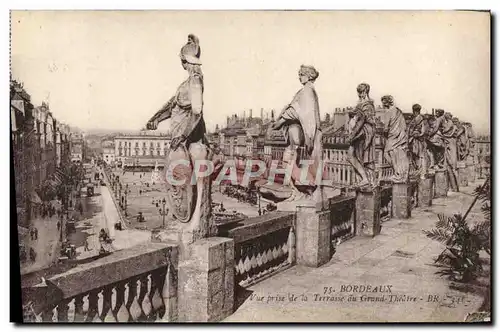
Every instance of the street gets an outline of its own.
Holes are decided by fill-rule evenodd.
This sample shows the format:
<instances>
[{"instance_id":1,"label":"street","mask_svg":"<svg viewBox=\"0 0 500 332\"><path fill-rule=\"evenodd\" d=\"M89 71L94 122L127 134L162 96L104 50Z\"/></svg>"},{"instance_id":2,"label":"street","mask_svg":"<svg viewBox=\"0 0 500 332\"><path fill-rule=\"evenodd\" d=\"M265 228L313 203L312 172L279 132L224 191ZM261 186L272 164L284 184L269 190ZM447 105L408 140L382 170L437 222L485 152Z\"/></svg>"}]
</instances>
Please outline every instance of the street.
<instances>
[{"instance_id":1,"label":"street","mask_svg":"<svg viewBox=\"0 0 500 332\"><path fill-rule=\"evenodd\" d=\"M132 229L128 229L120 231L115 230L114 226L115 222L119 220L119 216L111 196L109 189L105 186L101 186L99 190L101 194L90 197L85 196L81 198L87 203L86 218L76 223L76 232L68 236L69 242L76 246L77 256L78 260L98 255L100 247L99 238L99 233L101 229L107 229L110 236L113 240L112 246L114 250L118 250L134 246L141 243L150 241L150 232L146 231ZM89 244L89 251L86 251L84 246L86 237Z\"/></svg>"}]
</instances>

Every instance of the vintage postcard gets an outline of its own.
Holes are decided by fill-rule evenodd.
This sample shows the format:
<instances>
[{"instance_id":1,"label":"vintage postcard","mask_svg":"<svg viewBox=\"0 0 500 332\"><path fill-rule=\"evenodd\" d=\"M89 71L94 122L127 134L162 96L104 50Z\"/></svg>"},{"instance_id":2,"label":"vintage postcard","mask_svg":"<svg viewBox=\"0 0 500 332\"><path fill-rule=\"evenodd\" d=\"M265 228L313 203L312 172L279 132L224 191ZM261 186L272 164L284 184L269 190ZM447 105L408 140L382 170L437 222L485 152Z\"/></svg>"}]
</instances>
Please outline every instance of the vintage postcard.
<instances>
[{"instance_id":1,"label":"vintage postcard","mask_svg":"<svg viewBox=\"0 0 500 332\"><path fill-rule=\"evenodd\" d=\"M22 292L20 310L25 323L66 322L250 322L303 322L362 323L395 322L433 323L444 322L491 322L491 235L490 12L471 11L11 11L10 99L13 182L12 195L17 215L10 225L18 231L11 255L19 259Z\"/></svg>"}]
</instances>

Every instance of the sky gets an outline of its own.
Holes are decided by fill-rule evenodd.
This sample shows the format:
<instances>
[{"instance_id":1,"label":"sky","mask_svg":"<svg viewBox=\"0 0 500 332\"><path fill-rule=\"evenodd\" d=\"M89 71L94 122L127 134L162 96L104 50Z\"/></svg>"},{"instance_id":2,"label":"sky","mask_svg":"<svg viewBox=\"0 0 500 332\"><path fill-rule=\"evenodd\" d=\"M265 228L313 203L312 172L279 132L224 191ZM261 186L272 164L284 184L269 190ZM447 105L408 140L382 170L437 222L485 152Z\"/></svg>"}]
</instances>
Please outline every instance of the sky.
<instances>
[{"instance_id":1,"label":"sky","mask_svg":"<svg viewBox=\"0 0 500 332\"><path fill-rule=\"evenodd\" d=\"M179 52L190 33L196 34L200 41L205 86L203 111L209 130L213 130L216 124L225 124L227 114L242 114L252 108L254 117L260 115L260 109L280 111L301 87L297 73L301 64L312 65L321 73L315 84L319 98L321 114L332 113L334 108L354 105L357 99L356 86L363 81L371 85L371 97L379 104L381 95L391 94L402 111L410 112L413 103L422 104L424 114L434 108L442 108L463 120L473 123L477 133L490 130L490 13L470 12L384 12L236 11L188 12L164 11L13 11L11 18L11 70L13 78L23 82L35 105L48 100L52 112L58 120L83 129L140 130L147 121L174 93L187 76L180 63ZM158 129L167 130L170 121L164 121Z\"/></svg>"}]
</instances>

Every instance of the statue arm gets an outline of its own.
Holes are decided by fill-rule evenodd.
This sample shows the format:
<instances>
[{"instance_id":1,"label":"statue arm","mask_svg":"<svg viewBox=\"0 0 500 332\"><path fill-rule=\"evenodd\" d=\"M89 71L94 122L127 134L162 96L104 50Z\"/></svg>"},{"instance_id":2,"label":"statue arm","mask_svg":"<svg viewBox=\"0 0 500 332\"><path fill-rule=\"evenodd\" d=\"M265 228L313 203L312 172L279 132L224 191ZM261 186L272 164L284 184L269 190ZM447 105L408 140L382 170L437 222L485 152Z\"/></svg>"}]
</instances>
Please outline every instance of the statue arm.
<instances>
[{"instance_id":1,"label":"statue arm","mask_svg":"<svg viewBox=\"0 0 500 332\"><path fill-rule=\"evenodd\" d=\"M148 122L155 122L159 123L171 117L172 109L175 105L175 97L172 97L159 111L152 116Z\"/></svg>"},{"instance_id":2,"label":"statue arm","mask_svg":"<svg viewBox=\"0 0 500 332\"><path fill-rule=\"evenodd\" d=\"M356 112L358 113L354 116L357 116L356 123L352 130L351 135L350 134L351 138L352 139L357 136L362 129L363 125L365 124L366 118L365 114L361 111L360 112Z\"/></svg>"},{"instance_id":3,"label":"statue arm","mask_svg":"<svg viewBox=\"0 0 500 332\"><path fill-rule=\"evenodd\" d=\"M427 133L428 129L428 125L426 121L422 120L420 133L419 132L418 137L422 137Z\"/></svg>"}]
</instances>

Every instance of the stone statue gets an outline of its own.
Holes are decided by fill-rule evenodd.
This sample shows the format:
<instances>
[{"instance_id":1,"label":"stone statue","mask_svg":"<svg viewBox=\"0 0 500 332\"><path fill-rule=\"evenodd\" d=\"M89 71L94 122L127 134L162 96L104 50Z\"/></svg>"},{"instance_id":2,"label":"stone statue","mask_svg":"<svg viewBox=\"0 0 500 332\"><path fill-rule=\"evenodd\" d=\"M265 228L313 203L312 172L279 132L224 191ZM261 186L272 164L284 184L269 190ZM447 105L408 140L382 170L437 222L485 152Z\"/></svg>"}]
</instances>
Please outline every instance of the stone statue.
<instances>
[{"instance_id":1,"label":"stone statue","mask_svg":"<svg viewBox=\"0 0 500 332\"><path fill-rule=\"evenodd\" d=\"M414 104L412 108L413 112L413 118L410 122L408 126L408 131L409 145L410 155L412 159L411 161L416 169L419 173L421 178L425 177L429 163L427 151L427 146L426 137L428 129L428 122L421 113L421 106L418 104Z\"/></svg>"},{"instance_id":2,"label":"stone statue","mask_svg":"<svg viewBox=\"0 0 500 332\"><path fill-rule=\"evenodd\" d=\"M453 120L453 123L457 129L456 135L457 143L457 153L458 161L463 161L467 158L468 152L468 139L466 133L464 124L462 122L461 123L457 117L453 117L452 122Z\"/></svg>"},{"instance_id":3,"label":"stone statue","mask_svg":"<svg viewBox=\"0 0 500 332\"><path fill-rule=\"evenodd\" d=\"M402 111L398 108L394 106L393 96L387 95L381 98L382 105L386 112L384 115L384 134L386 137L384 151L386 158L390 163L394 170L394 174L391 180L395 183L407 183L409 178L408 140L406 123Z\"/></svg>"},{"instance_id":4,"label":"stone statue","mask_svg":"<svg viewBox=\"0 0 500 332\"><path fill-rule=\"evenodd\" d=\"M180 54L181 64L188 74L188 78L179 86L175 94L148 122L146 127L150 130L156 130L159 123L167 119L171 119L170 131L172 135L170 149L166 157L166 166L167 206L169 210L169 222L176 221L185 224L182 228L184 233L189 234L186 242L190 243L202 238L209 236L213 233L213 228L211 216L211 197L210 192L211 181L209 177L199 178L194 186L191 182L192 166L196 160L205 160L211 158L211 152L208 146L208 142L205 136L206 130L203 115L203 94L204 88L200 57L201 51L198 38L194 35L190 34L186 45L181 48ZM188 161L183 165L178 165L169 171L171 163L180 160ZM176 185L171 179L180 180L186 179L184 184Z\"/></svg>"},{"instance_id":5,"label":"stone statue","mask_svg":"<svg viewBox=\"0 0 500 332\"><path fill-rule=\"evenodd\" d=\"M467 122L465 122L464 127L466 132L467 140L467 148L468 158L474 160L475 156L475 136L471 123Z\"/></svg>"},{"instance_id":6,"label":"stone statue","mask_svg":"<svg viewBox=\"0 0 500 332\"><path fill-rule=\"evenodd\" d=\"M322 136L320 128L320 115L318 97L313 84L320 74L314 67L302 65L298 74L300 82L303 86L295 95L291 103L285 106L280 114L272 126L273 130L282 130L288 145L283 155L283 162L285 165L293 164L290 187L292 187L293 192L288 201L297 200L312 195L316 188L316 173L321 160L322 150L321 142ZM299 147L304 150L305 159L313 160L314 164L306 166L308 170L305 182L301 181L300 176L301 171L297 164L299 160L298 151Z\"/></svg>"},{"instance_id":7,"label":"stone statue","mask_svg":"<svg viewBox=\"0 0 500 332\"><path fill-rule=\"evenodd\" d=\"M375 125L374 118L375 110L373 101L369 96L370 86L366 83L362 83L358 85L357 90L359 101L355 108L349 113L348 130L348 142L350 146L348 151L349 161L353 167L357 175L358 179L357 185L361 187L374 184L375 154L374 138L375 134Z\"/></svg>"},{"instance_id":8,"label":"stone statue","mask_svg":"<svg viewBox=\"0 0 500 332\"><path fill-rule=\"evenodd\" d=\"M453 122L451 113L447 112L444 115L444 119L441 131L442 135L445 145L445 157L446 167L448 171L449 184L452 191L458 191L458 166L457 139L456 135L457 133L457 129Z\"/></svg>"},{"instance_id":9,"label":"stone statue","mask_svg":"<svg viewBox=\"0 0 500 332\"><path fill-rule=\"evenodd\" d=\"M441 130L442 130L444 120L444 110L438 108L435 112L435 116L429 130L428 135L427 142L427 146L432 156L431 161L432 167L436 170L445 170L445 144L443 139Z\"/></svg>"}]
</instances>

